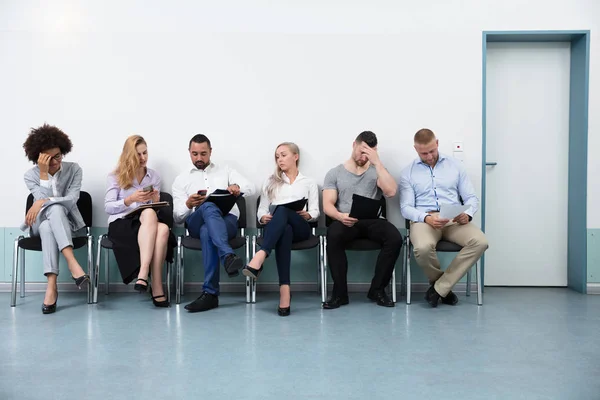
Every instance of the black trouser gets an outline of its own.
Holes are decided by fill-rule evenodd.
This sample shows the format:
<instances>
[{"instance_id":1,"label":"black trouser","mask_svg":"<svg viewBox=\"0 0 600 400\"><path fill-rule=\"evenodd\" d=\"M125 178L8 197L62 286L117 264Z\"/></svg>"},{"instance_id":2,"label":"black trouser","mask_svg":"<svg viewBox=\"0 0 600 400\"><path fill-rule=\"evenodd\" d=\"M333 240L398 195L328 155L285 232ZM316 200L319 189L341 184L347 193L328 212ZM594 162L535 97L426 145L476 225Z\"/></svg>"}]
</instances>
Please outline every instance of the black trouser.
<instances>
[{"instance_id":1,"label":"black trouser","mask_svg":"<svg viewBox=\"0 0 600 400\"><path fill-rule=\"evenodd\" d=\"M310 237L311 231L308 222L302 217L294 211L285 207L278 207L274 213L272 219L266 226L264 230L264 240L261 249L269 255L274 248L279 277L279 285L290 285L290 279L291 250L293 242L306 240Z\"/></svg>"},{"instance_id":2,"label":"black trouser","mask_svg":"<svg viewBox=\"0 0 600 400\"><path fill-rule=\"evenodd\" d=\"M376 262L375 271L370 290L382 290L386 288L391 279L396 261L399 256L403 241L402 237L397 228L387 220L381 219L359 220L353 227L347 227L338 221L334 221L327 230L327 256L332 278L334 282L333 296L347 296L347 277L348 263L345 250L346 244L355 239L366 238L378 243L382 246Z\"/></svg>"}]
</instances>

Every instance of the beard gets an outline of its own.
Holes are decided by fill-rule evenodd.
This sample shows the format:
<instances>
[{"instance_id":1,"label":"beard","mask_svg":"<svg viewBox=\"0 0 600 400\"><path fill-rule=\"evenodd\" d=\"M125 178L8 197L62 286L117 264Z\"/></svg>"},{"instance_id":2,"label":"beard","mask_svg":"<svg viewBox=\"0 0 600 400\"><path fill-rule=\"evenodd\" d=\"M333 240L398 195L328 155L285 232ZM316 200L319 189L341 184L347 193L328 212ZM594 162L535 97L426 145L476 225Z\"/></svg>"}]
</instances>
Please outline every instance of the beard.
<instances>
[{"instance_id":1,"label":"beard","mask_svg":"<svg viewBox=\"0 0 600 400\"><path fill-rule=\"evenodd\" d=\"M204 170L209 164L202 161L196 161L194 164L197 169Z\"/></svg>"}]
</instances>

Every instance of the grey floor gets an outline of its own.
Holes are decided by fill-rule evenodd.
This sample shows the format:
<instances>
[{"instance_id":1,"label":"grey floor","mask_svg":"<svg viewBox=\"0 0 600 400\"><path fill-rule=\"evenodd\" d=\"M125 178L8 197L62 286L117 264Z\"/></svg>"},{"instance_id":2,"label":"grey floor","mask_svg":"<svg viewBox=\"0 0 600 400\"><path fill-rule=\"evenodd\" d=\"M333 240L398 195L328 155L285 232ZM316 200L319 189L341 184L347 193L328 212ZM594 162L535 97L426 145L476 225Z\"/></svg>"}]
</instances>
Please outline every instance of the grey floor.
<instances>
[{"instance_id":1,"label":"grey floor","mask_svg":"<svg viewBox=\"0 0 600 400\"><path fill-rule=\"evenodd\" d=\"M131 294L101 295L99 305L87 305L81 293L60 293L58 312L52 315L41 315L42 293L30 293L13 308L9 308L9 293L0 293L0 399L376 399L600 399L600 296L586 296L562 289L486 288L484 307L477 307L474 297L459 296L461 301L457 306L426 307L419 292L411 306L400 303L393 309L378 307L367 301L363 294L352 292L350 305L336 310L321 310L317 293L295 293L291 316L283 319L275 314L277 294L259 294L258 304L246 305L242 294L222 295L220 308L206 313L188 314L181 305L166 309L155 309L146 296ZM195 294L186 294L186 302L195 298Z\"/></svg>"}]
</instances>

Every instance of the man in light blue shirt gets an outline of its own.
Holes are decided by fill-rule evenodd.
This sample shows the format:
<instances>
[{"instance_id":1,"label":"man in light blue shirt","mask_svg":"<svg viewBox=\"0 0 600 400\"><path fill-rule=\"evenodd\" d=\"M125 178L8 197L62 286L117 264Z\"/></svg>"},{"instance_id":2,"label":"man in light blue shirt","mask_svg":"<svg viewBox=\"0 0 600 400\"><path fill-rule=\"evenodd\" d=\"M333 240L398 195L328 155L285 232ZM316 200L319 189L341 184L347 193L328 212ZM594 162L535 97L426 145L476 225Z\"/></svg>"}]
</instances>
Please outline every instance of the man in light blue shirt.
<instances>
[{"instance_id":1,"label":"man in light blue shirt","mask_svg":"<svg viewBox=\"0 0 600 400\"><path fill-rule=\"evenodd\" d=\"M438 152L438 141L434 133L428 129L421 129L415 134L414 145L419 157L403 170L400 183L400 203L402 216L411 222L410 239L413 245L416 261L423 269L429 280L430 286L424 297L432 307L436 307L440 299L445 304L455 305L459 300L451 290L481 256L488 247L487 239L481 230L469 222L477 211L479 202L472 185L461 162ZM435 245L442 239L464 246L445 271L441 271ZM450 220L441 218L439 214L441 204L458 205L462 203L470 207L465 212Z\"/></svg>"}]
</instances>

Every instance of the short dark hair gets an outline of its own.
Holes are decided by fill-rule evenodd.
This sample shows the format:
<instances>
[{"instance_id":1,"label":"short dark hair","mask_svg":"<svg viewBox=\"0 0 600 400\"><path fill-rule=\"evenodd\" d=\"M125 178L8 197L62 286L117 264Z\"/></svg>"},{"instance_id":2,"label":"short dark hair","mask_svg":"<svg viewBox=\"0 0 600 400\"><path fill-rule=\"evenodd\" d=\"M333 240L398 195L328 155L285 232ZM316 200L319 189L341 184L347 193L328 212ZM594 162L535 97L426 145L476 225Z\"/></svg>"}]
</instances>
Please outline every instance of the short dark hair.
<instances>
[{"instance_id":1,"label":"short dark hair","mask_svg":"<svg viewBox=\"0 0 600 400\"><path fill-rule=\"evenodd\" d=\"M429 144L432 141L436 139L436 137L433 131L429 129L425 128L423 128L416 132L415 136L414 137L414 142L418 144L425 145Z\"/></svg>"},{"instance_id":2,"label":"short dark hair","mask_svg":"<svg viewBox=\"0 0 600 400\"><path fill-rule=\"evenodd\" d=\"M358 143L362 143L362 142L366 143L369 147L373 148L376 147L378 142L375 133L374 133L370 131L363 131L356 137L355 141Z\"/></svg>"},{"instance_id":3,"label":"short dark hair","mask_svg":"<svg viewBox=\"0 0 600 400\"><path fill-rule=\"evenodd\" d=\"M68 136L61 130L55 126L49 125L45 123L45 124L37 128L31 128L27 138L23 145L26 157L34 163L37 163L40 153L53 148L58 147L63 155L68 154L72 149L72 143Z\"/></svg>"},{"instance_id":4,"label":"short dark hair","mask_svg":"<svg viewBox=\"0 0 600 400\"><path fill-rule=\"evenodd\" d=\"M193 136L189 143L188 149L190 149L192 143L196 143L200 144L203 143L207 143L209 148L213 148L211 147L211 143L207 136L206 136L202 134L195 134L197 135Z\"/></svg>"}]
</instances>

